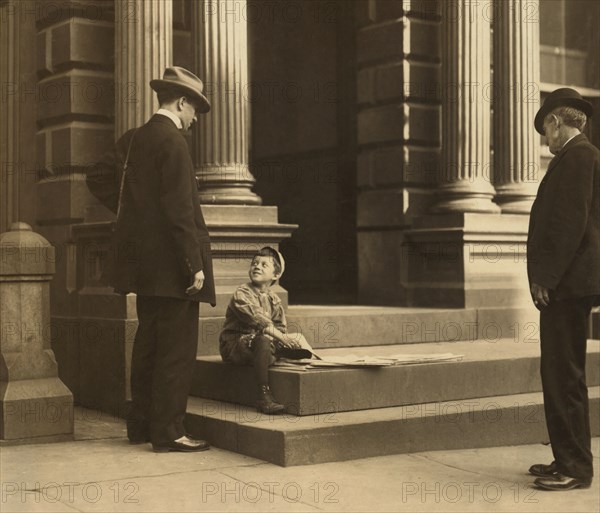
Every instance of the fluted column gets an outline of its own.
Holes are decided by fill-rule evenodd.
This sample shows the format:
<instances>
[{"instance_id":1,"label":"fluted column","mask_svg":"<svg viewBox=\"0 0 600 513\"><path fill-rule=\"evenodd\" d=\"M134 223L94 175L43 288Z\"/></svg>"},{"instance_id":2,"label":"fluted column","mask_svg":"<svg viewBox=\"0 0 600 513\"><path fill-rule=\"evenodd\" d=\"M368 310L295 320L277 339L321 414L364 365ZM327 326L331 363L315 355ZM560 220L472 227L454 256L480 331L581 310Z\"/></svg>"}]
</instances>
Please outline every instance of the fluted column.
<instances>
[{"instance_id":1,"label":"fluted column","mask_svg":"<svg viewBox=\"0 0 600 513\"><path fill-rule=\"evenodd\" d=\"M498 206L492 202L495 192L490 180L490 102L486 99L485 90L490 81L490 63L491 41L489 17L483 12L487 3L476 0L445 0L443 4L442 37L442 82L444 86L442 112L442 157L438 190L440 199L434 208L434 212L499 212Z\"/></svg>"},{"instance_id":2,"label":"fluted column","mask_svg":"<svg viewBox=\"0 0 600 513\"><path fill-rule=\"evenodd\" d=\"M11 224L16 221L19 215L19 152L18 143L20 127L19 104L20 65L19 58L21 48L18 30L20 22L20 10L12 0L0 6L0 14L2 18L2 30L0 30L0 75L2 79L1 103L3 112L0 118L0 153L2 157L0 163L1 169L0 178L2 186L0 200L0 233L6 231Z\"/></svg>"},{"instance_id":3,"label":"fluted column","mask_svg":"<svg viewBox=\"0 0 600 513\"><path fill-rule=\"evenodd\" d=\"M156 97L149 88L149 80L157 78L161 78L165 68L172 63L173 24L172 19L172 0L115 0L115 104L116 108L115 135L118 139L128 129L144 124L158 108Z\"/></svg>"},{"instance_id":4,"label":"fluted column","mask_svg":"<svg viewBox=\"0 0 600 513\"><path fill-rule=\"evenodd\" d=\"M192 47L195 69L206 86L206 93L211 103L211 112L199 117L199 123L194 135L194 155L200 186L200 202L214 204L260 204L262 199L250 190L256 181L248 169L249 123L249 99L244 95L249 89L246 7L246 0L197 0L192 3Z\"/></svg>"},{"instance_id":5,"label":"fluted column","mask_svg":"<svg viewBox=\"0 0 600 513\"><path fill-rule=\"evenodd\" d=\"M537 19L533 20L526 13L539 12L538 0L503 0L496 3L494 22L494 127L495 181L497 193L496 200L504 213L529 214L536 193L539 165L539 138L534 129L534 118L539 105L539 85L540 81L539 24Z\"/></svg>"}]
</instances>

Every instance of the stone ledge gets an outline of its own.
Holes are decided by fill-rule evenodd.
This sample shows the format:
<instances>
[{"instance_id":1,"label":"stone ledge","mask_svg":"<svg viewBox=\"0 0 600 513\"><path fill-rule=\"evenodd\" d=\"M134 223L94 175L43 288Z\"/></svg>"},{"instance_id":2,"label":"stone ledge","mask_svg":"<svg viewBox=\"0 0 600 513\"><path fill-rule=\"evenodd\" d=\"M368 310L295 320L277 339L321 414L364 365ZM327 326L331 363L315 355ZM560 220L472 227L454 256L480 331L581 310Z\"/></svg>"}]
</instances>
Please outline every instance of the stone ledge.
<instances>
[{"instance_id":1,"label":"stone ledge","mask_svg":"<svg viewBox=\"0 0 600 513\"><path fill-rule=\"evenodd\" d=\"M270 383L276 399L287 407L289 413L300 416L401 406L452 400L460 400L540 391L539 368L539 344L529 343L516 344L510 339L491 344L481 341L432 344L414 344L398 346L377 346L346 349L318 350L320 356L349 354L381 356L403 353L414 354L440 354L448 352L465 355L462 361L406 365L378 368L330 368L306 371L273 367L270 371ZM219 357L202 357L197 359L192 395L214 400L253 406L256 399L256 387L252 368L223 363ZM600 341L590 341L588 345L587 379L590 386L600 385Z\"/></svg>"},{"instance_id":2,"label":"stone ledge","mask_svg":"<svg viewBox=\"0 0 600 513\"><path fill-rule=\"evenodd\" d=\"M186 422L187 429L192 435L208 440L211 445L261 459L282 466L304 465L385 455L437 450L445 450L539 443L548 441L543 409L542 393L528 393L465 401L455 401L362 411L300 417L272 417L256 413L255 409L196 398L189 398ZM589 389L591 428L592 437L600 435L600 386Z\"/></svg>"}]
</instances>

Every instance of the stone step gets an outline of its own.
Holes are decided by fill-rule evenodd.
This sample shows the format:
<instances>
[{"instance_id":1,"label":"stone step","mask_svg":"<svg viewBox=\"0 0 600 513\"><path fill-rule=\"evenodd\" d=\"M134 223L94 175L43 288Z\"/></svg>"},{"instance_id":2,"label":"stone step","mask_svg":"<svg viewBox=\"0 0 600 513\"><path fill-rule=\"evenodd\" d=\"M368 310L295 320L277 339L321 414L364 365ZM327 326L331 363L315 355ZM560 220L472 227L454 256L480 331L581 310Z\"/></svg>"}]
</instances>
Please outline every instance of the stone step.
<instances>
[{"instance_id":1,"label":"stone step","mask_svg":"<svg viewBox=\"0 0 600 513\"><path fill-rule=\"evenodd\" d=\"M361 306L300 305L290 305L287 312L288 331L302 333L313 348L329 348L380 345L411 344L425 342L445 342L470 341L481 339L493 342L505 338L511 338L517 341L530 341L539 338L539 312L531 305L508 308L486 308L452 309ZM218 337L223 325L223 317L202 317L200 325L198 356L218 355Z\"/></svg>"},{"instance_id":2,"label":"stone step","mask_svg":"<svg viewBox=\"0 0 600 513\"><path fill-rule=\"evenodd\" d=\"M282 466L305 465L393 454L540 443L547 441L542 394L538 392L455 401L451 401L301 417L291 416L265 416L248 407L193 397L189 398L186 428L192 435L205 439L214 446L264 460ZM600 436L600 387L589 388L591 431L592 436ZM524 469L532 462L523 462Z\"/></svg>"},{"instance_id":3,"label":"stone step","mask_svg":"<svg viewBox=\"0 0 600 513\"><path fill-rule=\"evenodd\" d=\"M416 354L434 354L451 353L464 355L461 361L406 365L378 368L330 368L306 371L272 367L269 376L271 388L277 400L286 405L290 413L301 416L407 405L541 391L539 364L539 343L516 342L512 339L503 339L494 343L484 341L395 345L328 349L317 351L321 356L349 354L383 356L401 353ZM256 399L256 386L252 368L223 363L220 357L199 357L197 361L191 395L213 400L253 406ZM588 340L587 381L589 386L600 385L600 340Z\"/></svg>"}]
</instances>

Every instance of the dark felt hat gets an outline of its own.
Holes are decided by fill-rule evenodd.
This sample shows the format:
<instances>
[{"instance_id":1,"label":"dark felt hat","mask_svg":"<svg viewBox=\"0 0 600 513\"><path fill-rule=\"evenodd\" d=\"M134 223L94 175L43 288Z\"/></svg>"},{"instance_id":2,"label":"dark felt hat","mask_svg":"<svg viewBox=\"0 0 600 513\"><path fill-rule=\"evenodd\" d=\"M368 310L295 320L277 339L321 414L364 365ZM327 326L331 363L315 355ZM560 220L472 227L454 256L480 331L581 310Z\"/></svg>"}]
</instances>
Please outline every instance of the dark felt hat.
<instances>
[{"instance_id":1,"label":"dark felt hat","mask_svg":"<svg viewBox=\"0 0 600 513\"><path fill-rule=\"evenodd\" d=\"M175 89L180 91L184 94L189 94L193 99L197 101L199 105L198 112L205 113L210 110L210 103L203 93L203 83L198 77L188 70L182 67L176 66L172 66L165 69L162 79L154 79L150 81L150 85L156 92L167 89Z\"/></svg>"},{"instance_id":2,"label":"dark felt hat","mask_svg":"<svg viewBox=\"0 0 600 513\"><path fill-rule=\"evenodd\" d=\"M584 99L576 90L569 88L560 88L550 93L546 98L543 104L536 114L534 123L536 131L544 136L543 124L546 117L555 108L563 106L572 107L583 112L590 118L593 113L593 107L591 103Z\"/></svg>"}]
</instances>

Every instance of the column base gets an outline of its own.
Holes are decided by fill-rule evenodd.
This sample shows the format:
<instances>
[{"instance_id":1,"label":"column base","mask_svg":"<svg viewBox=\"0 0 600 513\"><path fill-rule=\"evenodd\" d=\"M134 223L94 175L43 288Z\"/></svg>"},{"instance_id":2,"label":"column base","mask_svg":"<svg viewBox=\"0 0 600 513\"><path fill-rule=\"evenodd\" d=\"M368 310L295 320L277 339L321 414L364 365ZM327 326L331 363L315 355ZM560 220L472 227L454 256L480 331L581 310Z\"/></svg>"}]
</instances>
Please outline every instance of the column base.
<instances>
[{"instance_id":1,"label":"column base","mask_svg":"<svg viewBox=\"0 0 600 513\"><path fill-rule=\"evenodd\" d=\"M516 183L496 186L497 194L494 200L500 207L503 213L510 214L524 214L529 215L534 200L536 196L536 190L538 186L538 182L533 182L529 183Z\"/></svg>"},{"instance_id":2,"label":"column base","mask_svg":"<svg viewBox=\"0 0 600 513\"><path fill-rule=\"evenodd\" d=\"M500 213L500 207L492 201L495 194L495 190L490 183L480 178L474 181L468 180L459 180L442 185L438 189L440 198L436 205L431 209L431 213L438 213L461 214L466 212L475 213Z\"/></svg>"},{"instance_id":3,"label":"column base","mask_svg":"<svg viewBox=\"0 0 600 513\"><path fill-rule=\"evenodd\" d=\"M500 207L503 214L508 214L529 215L533 204L534 198L529 199L521 198L511 198L506 197L502 198L496 198L496 201Z\"/></svg>"},{"instance_id":4,"label":"column base","mask_svg":"<svg viewBox=\"0 0 600 513\"><path fill-rule=\"evenodd\" d=\"M439 203L431 209L431 212L437 214L446 213L453 214L461 212L492 214L498 214L502 212L499 206L491 201L491 196L486 194L487 195L473 196L469 198L459 197L453 198L449 195L445 197L443 201Z\"/></svg>"},{"instance_id":5,"label":"column base","mask_svg":"<svg viewBox=\"0 0 600 513\"><path fill-rule=\"evenodd\" d=\"M196 174L199 190L198 194L201 205L262 205L262 199L258 195L251 191L251 189L255 182L254 178L246 167L241 165L237 167L227 166L215 166L205 167L198 169Z\"/></svg>"},{"instance_id":6,"label":"column base","mask_svg":"<svg viewBox=\"0 0 600 513\"><path fill-rule=\"evenodd\" d=\"M199 200L202 205L262 205L262 199L248 188L242 186L218 187L213 187L202 188L198 194Z\"/></svg>"},{"instance_id":7,"label":"column base","mask_svg":"<svg viewBox=\"0 0 600 513\"><path fill-rule=\"evenodd\" d=\"M410 306L463 308L478 307L503 307L525 305L530 302L526 270L526 244L528 221L525 216L466 213L440 216L426 216L415 221L414 228L405 233L406 240L402 248L406 263L404 280Z\"/></svg>"},{"instance_id":8,"label":"column base","mask_svg":"<svg viewBox=\"0 0 600 513\"><path fill-rule=\"evenodd\" d=\"M1 414L0 435L3 444L8 443L30 443L41 439L45 441L61 441L73 439L74 430L73 397L69 390L58 377L10 381L0 383L0 410Z\"/></svg>"}]
</instances>

